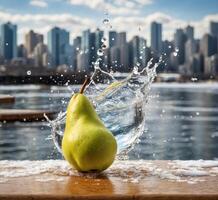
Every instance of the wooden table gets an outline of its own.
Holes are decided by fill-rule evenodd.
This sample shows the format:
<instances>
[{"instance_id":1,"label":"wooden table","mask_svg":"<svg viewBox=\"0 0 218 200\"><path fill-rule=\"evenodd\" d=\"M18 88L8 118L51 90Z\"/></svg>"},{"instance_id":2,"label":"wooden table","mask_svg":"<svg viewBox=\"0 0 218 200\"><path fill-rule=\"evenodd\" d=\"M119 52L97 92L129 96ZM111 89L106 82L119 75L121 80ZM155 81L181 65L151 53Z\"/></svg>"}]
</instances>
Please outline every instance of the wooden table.
<instances>
[{"instance_id":1,"label":"wooden table","mask_svg":"<svg viewBox=\"0 0 218 200\"><path fill-rule=\"evenodd\" d=\"M53 119L56 113L57 112L54 112L46 110L38 110L16 109L0 109L0 121L40 121L45 120L44 114L45 114L51 119Z\"/></svg>"},{"instance_id":2,"label":"wooden table","mask_svg":"<svg viewBox=\"0 0 218 200\"><path fill-rule=\"evenodd\" d=\"M134 161L130 162L124 161L117 161L112 167L101 174L93 176L79 174L67 167L69 165L64 161L53 161L57 163L55 166L51 166L51 161L29 162L21 164L13 164L11 165L9 161L0 161L0 200L31 200L35 199L46 200L57 200L62 199L66 200L77 199L91 199L95 200L102 199L117 199L160 200L218 200L218 176L215 175L211 176L203 176L192 178L188 177L184 177L179 180L169 180L158 175L158 169L168 170L171 161ZM34 172L37 172L36 165L43 166L40 174L36 173L31 175L28 168L32 168ZM12 176L19 172L21 174L27 170L27 176L19 177L14 177ZM185 179L199 180L191 183L184 181ZM142 166L144 162L145 164L148 170L147 172ZM138 174L138 179L131 179L135 176L134 173ZM157 172L152 171L155 165ZM205 167L206 171L210 170L209 167ZM4 176L5 172L9 177ZM147 162L151 163L148 166ZM136 170L140 167L139 171Z\"/></svg>"},{"instance_id":3,"label":"wooden table","mask_svg":"<svg viewBox=\"0 0 218 200\"><path fill-rule=\"evenodd\" d=\"M0 103L14 103L15 101L15 97L14 97L10 95L1 95L0 93Z\"/></svg>"}]
</instances>

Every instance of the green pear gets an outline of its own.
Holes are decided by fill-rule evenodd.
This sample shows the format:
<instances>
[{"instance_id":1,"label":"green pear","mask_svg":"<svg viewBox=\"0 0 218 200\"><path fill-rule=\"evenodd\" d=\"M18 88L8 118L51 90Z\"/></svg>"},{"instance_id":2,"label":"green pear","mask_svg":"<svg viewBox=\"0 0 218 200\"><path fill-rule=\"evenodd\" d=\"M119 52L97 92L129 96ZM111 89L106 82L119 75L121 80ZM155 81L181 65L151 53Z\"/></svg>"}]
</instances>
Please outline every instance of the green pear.
<instances>
[{"instance_id":1,"label":"green pear","mask_svg":"<svg viewBox=\"0 0 218 200\"><path fill-rule=\"evenodd\" d=\"M64 157L67 161L79 171L83 172L94 171L102 171L109 167L113 162L115 158L117 150L117 145L116 140L113 135L104 125L97 114L92 104L89 100L83 93L84 90L89 81L90 80L86 80L81 89L80 92L73 95L70 101L67 109L67 113L65 129L63 138L62 143L62 149Z\"/></svg>"}]
</instances>

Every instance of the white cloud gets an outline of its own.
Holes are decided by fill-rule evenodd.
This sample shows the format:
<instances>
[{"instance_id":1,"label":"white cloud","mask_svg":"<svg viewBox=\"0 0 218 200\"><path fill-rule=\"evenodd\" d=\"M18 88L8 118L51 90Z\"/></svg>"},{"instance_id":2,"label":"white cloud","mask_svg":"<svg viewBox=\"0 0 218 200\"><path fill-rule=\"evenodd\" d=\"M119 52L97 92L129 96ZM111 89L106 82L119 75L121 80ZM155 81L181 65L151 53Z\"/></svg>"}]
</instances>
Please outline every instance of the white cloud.
<instances>
[{"instance_id":1,"label":"white cloud","mask_svg":"<svg viewBox=\"0 0 218 200\"><path fill-rule=\"evenodd\" d=\"M140 13L142 6L148 5L152 3L154 1L152 0L113 0L109 1L105 0L92 0L91 2L86 0L69 0L69 3L73 5L82 5L91 8L91 9L109 13L109 14L114 15L136 15L140 14Z\"/></svg>"},{"instance_id":2,"label":"white cloud","mask_svg":"<svg viewBox=\"0 0 218 200\"><path fill-rule=\"evenodd\" d=\"M81 17L70 14L65 13L61 14L13 14L9 12L0 11L0 23L10 21L13 23L18 24L18 35L21 42L23 38L25 33L32 29L47 36L47 32L54 26L58 26L67 30L71 32L72 38L81 34L82 31L89 28L92 30L96 29L97 24L101 24L103 29L103 24L100 22L90 18L85 17ZM150 24L153 20L159 22L163 24L163 39L172 39L176 28L184 28L188 23L184 20L173 17L165 13L157 12L146 16L137 16L133 15L127 16L116 16L110 17L110 24L112 25L112 29L119 31L127 31L129 40L133 35L139 35L145 38L150 42ZM208 15L197 21L190 21L189 24L195 27L195 35L198 39L205 33L209 31L209 21L218 21L218 13L213 15ZM123 0L119 0L120 3Z\"/></svg>"},{"instance_id":3,"label":"white cloud","mask_svg":"<svg viewBox=\"0 0 218 200\"><path fill-rule=\"evenodd\" d=\"M3 23L9 21L13 23L18 24L18 37L21 42L23 42L24 34L28 32L31 28L32 29L36 31L45 35L47 35L47 33L52 27L57 26L63 28L64 28L69 31L70 31L72 36L80 35L83 29L92 28L96 27L96 26L95 22L91 19L84 17L80 17L69 14L37 14L14 14L7 12L0 11L0 23Z\"/></svg>"},{"instance_id":4,"label":"white cloud","mask_svg":"<svg viewBox=\"0 0 218 200\"><path fill-rule=\"evenodd\" d=\"M38 7L42 7L43 8L48 6L47 2L46 2L43 0L31 0L29 3L30 5Z\"/></svg>"},{"instance_id":5,"label":"white cloud","mask_svg":"<svg viewBox=\"0 0 218 200\"><path fill-rule=\"evenodd\" d=\"M150 38L150 24L152 21L156 21L162 23L163 31L163 39L169 39L169 40L173 39L173 36L176 28L183 28L189 24L195 27L195 37L198 38L202 37L203 34L209 31L209 25L210 21L218 21L218 14L210 15L205 16L205 17L200 20L196 21L191 21L188 23L184 20L173 17L164 13L158 12L155 13L143 17L139 16L135 16L125 17L124 16L116 17L111 20L111 24L113 25L113 29L121 31L127 31L128 33L129 38L133 37L135 35L139 35L147 39L149 44ZM139 28L140 26L140 30L139 32Z\"/></svg>"}]
</instances>

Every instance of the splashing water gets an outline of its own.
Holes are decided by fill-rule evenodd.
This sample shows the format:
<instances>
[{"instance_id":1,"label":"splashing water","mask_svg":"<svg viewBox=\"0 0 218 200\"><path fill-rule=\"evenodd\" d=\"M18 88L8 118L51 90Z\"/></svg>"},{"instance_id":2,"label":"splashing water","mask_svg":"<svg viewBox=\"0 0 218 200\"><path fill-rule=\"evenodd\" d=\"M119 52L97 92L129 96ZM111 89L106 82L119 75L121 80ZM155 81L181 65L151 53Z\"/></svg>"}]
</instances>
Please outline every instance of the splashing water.
<instances>
[{"instance_id":1,"label":"splashing water","mask_svg":"<svg viewBox=\"0 0 218 200\"><path fill-rule=\"evenodd\" d=\"M122 78L117 77L101 69L100 64L101 58L98 58L94 65L94 71L91 77L91 80L85 92L94 105L99 116L106 126L114 135L118 144L118 154L117 159L128 159L127 153L133 149L135 144L138 142L141 135L146 132L145 127L146 106L149 96L149 92L153 81L156 76L156 69L162 61L162 57L157 63L153 64L153 60L151 59L143 70L139 71L137 65L130 74ZM55 120L51 121L47 118L52 131L51 135L55 145L61 154L61 141L63 136L66 117L66 112L60 112ZM101 77L103 77L103 83L100 83ZM72 88L68 89L73 93Z\"/></svg>"},{"instance_id":2,"label":"splashing water","mask_svg":"<svg viewBox=\"0 0 218 200\"><path fill-rule=\"evenodd\" d=\"M149 96L149 92L153 81L156 76L156 69L162 61L162 57L160 57L159 61L155 64L152 58L140 72L141 64L137 65L133 68L132 72L124 76L124 74L113 74L102 69L102 65L105 69L103 62L107 42L107 38L103 37L101 40L102 44L97 53L98 57L94 65L94 71L91 77L90 82L86 89L85 93L94 105L97 113L106 126L114 135L118 144L118 150L117 159L127 159L128 152L132 150L135 144L140 141L140 136L146 131L145 122L146 106ZM61 142L63 137L66 118L66 112L60 112L58 116L55 120L51 121L47 118L47 119L52 130L51 139L53 139L55 145L60 153L62 153L61 148ZM111 27L109 18L105 18L103 21L105 28L109 29L108 24ZM75 89L70 86L67 86L72 95L75 93Z\"/></svg>"}]
</instances>

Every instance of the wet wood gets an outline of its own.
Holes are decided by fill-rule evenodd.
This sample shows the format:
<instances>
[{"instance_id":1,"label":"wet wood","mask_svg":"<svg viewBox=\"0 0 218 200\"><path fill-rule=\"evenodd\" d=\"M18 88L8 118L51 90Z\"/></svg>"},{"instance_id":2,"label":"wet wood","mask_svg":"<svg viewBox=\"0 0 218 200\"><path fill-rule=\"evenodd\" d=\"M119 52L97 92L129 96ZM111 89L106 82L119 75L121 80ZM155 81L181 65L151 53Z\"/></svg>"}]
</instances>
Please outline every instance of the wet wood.
<instances>
[{"instance_id":1,"label":"wet wood","mask_svg":"<svg viewBox=\"0 0 218 200\"><path fill-rule=\"evenodd\" d=\"M45 114L51 119L53 119L55 116L56 112L49 111L43 110L32 110L10 109L0 109L0 121L35 121L44 121L45 119L44 114Z\"/></svg>"},{"instance_id":2,"label":"wet wood","mask_svg":"<svg viewBox=\"0 0 218 200\"><path fill-rule=\"evenodd\" d=\"M15 178L9 178L7 182L0 182L0 200L31 200L35 199L44 200L61 200L80 199L93 200L104 199L148 200L218 200L218 178L214 176L208 176L204 177L204 181L193 184L189 184L186 182L174 182L145 174L143 179L138 182L124 182L121 177L107 176L107 173L101 176L95 178L71 175L71 176L63 175L61 181L57 176L44 173L36 176ZM163 165L169 161L161 161Z\"/></svg>"},{"instance_id":3,"label":"wet wood","mask_svg":"<svg viewBox=\"0 0 218 200\"><path fill-rule=\"evenodd\" d=\"M10 95L1 95L0 93L0 103L14 103L15 101L15 97L14 97Z\"/></svg>"}]
</instances>

